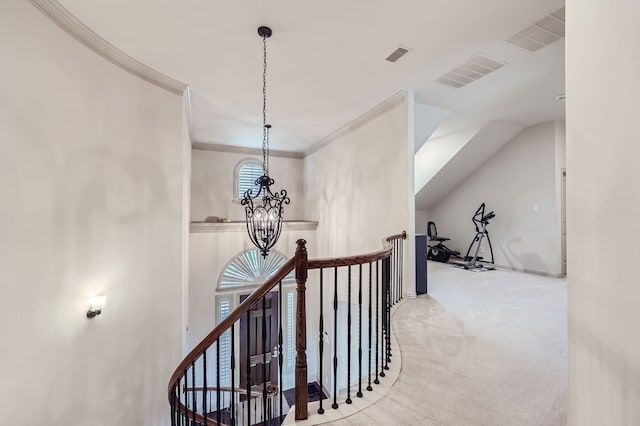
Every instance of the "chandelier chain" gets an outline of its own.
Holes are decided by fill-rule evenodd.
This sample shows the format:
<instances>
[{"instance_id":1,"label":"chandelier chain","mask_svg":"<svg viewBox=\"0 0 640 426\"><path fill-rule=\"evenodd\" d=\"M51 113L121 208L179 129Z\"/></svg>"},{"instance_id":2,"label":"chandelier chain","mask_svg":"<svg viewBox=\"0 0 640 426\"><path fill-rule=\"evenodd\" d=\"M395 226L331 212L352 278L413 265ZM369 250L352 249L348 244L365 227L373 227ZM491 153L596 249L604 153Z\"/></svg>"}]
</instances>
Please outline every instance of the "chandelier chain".
<instances>
[{"instance_id":1,"label":"chandelier chain","mask_svg":"<svg viewBox=\"0 0 640 426\"><path fill-rule=\"evenodd\" d=\"M266 35L263 35L263 102L263 170L265 175L268 176L269 174L269 160L268 131L266 119L266 103L267 99L266 92L266 84L267 60Z\"/></svg>"}]
</instances>

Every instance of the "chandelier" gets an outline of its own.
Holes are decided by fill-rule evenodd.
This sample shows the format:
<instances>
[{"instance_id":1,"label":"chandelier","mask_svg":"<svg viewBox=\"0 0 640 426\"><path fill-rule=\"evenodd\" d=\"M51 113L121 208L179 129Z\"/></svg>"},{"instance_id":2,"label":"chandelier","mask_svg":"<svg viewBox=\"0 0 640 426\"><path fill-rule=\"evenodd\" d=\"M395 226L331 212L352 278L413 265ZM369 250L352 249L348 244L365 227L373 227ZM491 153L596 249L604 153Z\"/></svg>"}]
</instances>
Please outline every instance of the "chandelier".
<instances>
[{"instance_id":1,"label":"chandelier","mask_svg":"<svg viewBox=\"0 0 640 426\"><path fill-rule=\"evenodd\" d=\"M266 39L272 35L272 29L263 26L258 28L258 33L263 41L263 140L262 148L263 154L263 175L256 180L255 184L259 187L254 195L254 189L247 190L241 203L245 207L247 231L252 242L261 252L262 256L266 257L279 238L282 229L283 211L283 205L291 203L286 190L272 192L271 187L275 182L269 175L269 132L271 127L266 120L266 82L267 58Z\"/></svg>"}]
</instances>

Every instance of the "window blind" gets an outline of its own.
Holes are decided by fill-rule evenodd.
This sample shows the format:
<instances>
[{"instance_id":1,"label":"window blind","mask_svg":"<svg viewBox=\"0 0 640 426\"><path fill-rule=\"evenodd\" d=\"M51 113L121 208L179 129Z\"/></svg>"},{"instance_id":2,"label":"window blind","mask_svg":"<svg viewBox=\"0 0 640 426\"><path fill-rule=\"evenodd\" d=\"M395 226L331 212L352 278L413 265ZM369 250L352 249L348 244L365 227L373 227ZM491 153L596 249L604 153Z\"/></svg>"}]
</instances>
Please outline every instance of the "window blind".
<instances>
[{"instance_id":1,"label":"window blind","mask_svg":"<svg viewBox=\"0 0 640 426\"><path fill-rule=\"evenodd\" d=\"M230 378L231 371L230 367L231 349L231 333L228 329L220 338L219 342L220 346L220 384L224 386L230 386L231 379ZM225 319L230 313L231 307L230 300L226 299L219 299L219 322Z\"/></svg>"},{"instance_id":2,"label":"window blind","mask_svg":"<svg viewBox=\"0 0 640 426\"><path fill-rule=\"evenodd\" d=\"M295 293L292 291L287 294L287 333L286 364L288 368L293 368L295 364L296 351L295 342L295 318L294 314L295 310Z\"/></svg>"},{"instance_id":3,"label":"window blind","mask_svg":"<svg viewBox=\"0 0 640 426\"><path fill-rule=\"evenodd\" d=\"M238 200L244 199L245 192L250 189L254 190L252 195L256 195L259 186L254 183L263 173L262 165L256 162L248 162L243 164L238 171L236 188L237 188L236 196Z\"/></svg>"}]
</instances>

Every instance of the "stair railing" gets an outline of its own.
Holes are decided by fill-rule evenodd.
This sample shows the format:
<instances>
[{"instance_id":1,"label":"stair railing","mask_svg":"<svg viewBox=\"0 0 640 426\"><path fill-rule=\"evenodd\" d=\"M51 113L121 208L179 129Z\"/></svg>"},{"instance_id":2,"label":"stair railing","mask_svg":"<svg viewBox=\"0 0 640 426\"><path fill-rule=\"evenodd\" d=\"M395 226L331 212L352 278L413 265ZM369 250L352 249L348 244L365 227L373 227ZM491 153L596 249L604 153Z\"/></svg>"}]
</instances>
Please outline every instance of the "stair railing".
<instances>
[{"instance_id":1,"label":"stair railing","mask_svg":"<svg viewBox=\"0 0 640 426\"><path fill-rule=\"evenodd\" d=\"M318 320L318 349L320 388L319 415L324 413L323 374L325 359L324 343L329 334L325 327L325 300L327 293L333 286L332 303L330 309L333 322L333 353L328 355L333 372L332 379L333 408L338 409L338 396L346 391L345 403L351 404L352 388L357 386L356 397L363 397L362 386L365 381L367 391L373 391L372 384L379 384L392 360L390 308L403 298L403 255L406 232L384 238L382 250L364 255L327 259L308 259L305 240L298 240L295 256L288 261L214 328L182 361L171 376L168 387L172 426L187 426L281 424L289 407L289 401L285 404L284 392L271 384L270 378L277 377L278 384L282 386L285 348L282 315L282 281L295 268L296 290L295 335L295 401L295 420L308 419L308 408L306 288L309 270L318 270L318 290L320 312ZM240 374L245 383L236 383L239 360L236 354L236 336L242 320L247 334L239 345L245 345L245 368ZM273 342L267 324L276 325L272 318L268 321L267 312L277 311L277 342L272 353ZM268 301L277 305L277 310L267 307L267 297L277 286L277 301ZM221 383L221 370L229 369L229 383ZM346 343L346 365L338 351L345 352L342 343ZM356 334L352 323L354 311L358 322ZM338 380L346 375L346 382L341 387ZM250 338L252 324L256 337L255 341ZM355 357L357 357L357 372L352 379L352 370L356 369ZM261 354L251 357L250 348ZM346 306L340 307L340 300L343 304L346 290ZM352 299L357 288L357 302ZM346 313L346 323L339 322ZM271 362L277 357L277 367ZM224 338L228 345L221 345Z\"/></svg>"}]
</instances>

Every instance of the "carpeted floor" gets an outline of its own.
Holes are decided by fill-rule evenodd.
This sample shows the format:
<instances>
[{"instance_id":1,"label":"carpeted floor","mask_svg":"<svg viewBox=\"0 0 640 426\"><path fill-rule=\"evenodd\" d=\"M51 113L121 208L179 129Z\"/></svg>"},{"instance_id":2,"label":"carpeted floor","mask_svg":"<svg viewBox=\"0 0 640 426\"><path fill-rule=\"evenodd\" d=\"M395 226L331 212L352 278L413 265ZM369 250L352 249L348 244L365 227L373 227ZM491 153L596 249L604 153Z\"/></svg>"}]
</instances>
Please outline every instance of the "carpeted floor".
<instances>
[{"instance_id":1,"label":"carpeted floor","mask_svg":"<svg viewBox=\"0 0 640 426\"><path fill-rule=\"evenodd\" d=\"M505 271L471 272L429 261L429 294L405 302L394 315L393 324L402 354L402 368L399 378L387 396L357 414L332 423L336 425L422 425L553 426L566 424L567 402L566 280Z\"/></svg>"}]
</instances>

